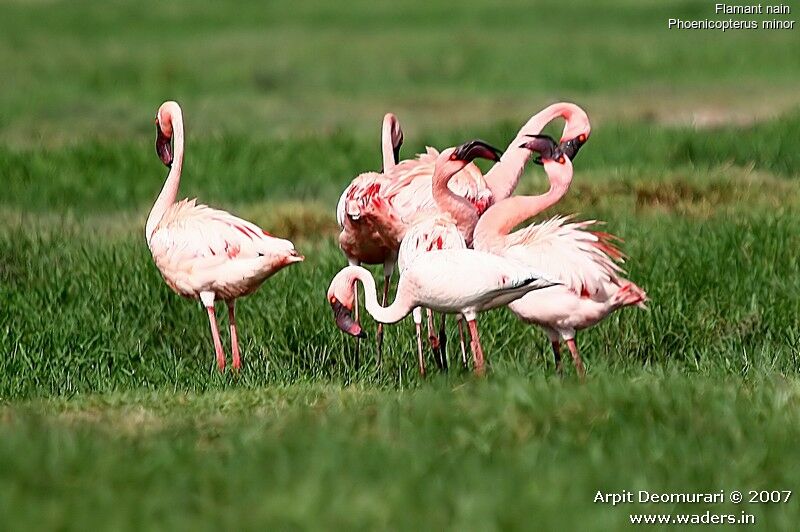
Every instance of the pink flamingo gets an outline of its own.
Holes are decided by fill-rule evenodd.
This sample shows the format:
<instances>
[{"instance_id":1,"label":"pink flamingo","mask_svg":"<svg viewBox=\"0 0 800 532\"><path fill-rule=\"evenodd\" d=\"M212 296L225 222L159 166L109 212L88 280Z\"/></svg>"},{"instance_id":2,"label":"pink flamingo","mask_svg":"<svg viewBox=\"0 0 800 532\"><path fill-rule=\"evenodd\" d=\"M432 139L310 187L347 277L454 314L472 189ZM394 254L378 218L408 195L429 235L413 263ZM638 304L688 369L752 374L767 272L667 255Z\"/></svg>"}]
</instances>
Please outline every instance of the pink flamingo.
<instances>
[{"instance_id":1,"label":"pink flamingo","mask_svg":"<svg viewBox=\"0 0 800 532\"><path fill-rule=\"evenodd\" d=\"M389 283L396 264L399 247L411 221L421 212L438 209L433 195L432 178L438 152L432 147L414 160L397 161L403 137L397 118L389 112L384 118L382 133L383 173L368 172L355 178L341 196L337 206L337 218L342 229L339 238L340 246L351 265L366 264L382 264L384 269L383 305L388 297ZM465 198L474 205L480 215L492 204L509 196L515 188L530 154L528 150L520 149L518 144L530 134L538 134L546 124L559 116L566 120L561 142L566 149L577 151L588 136L588 116L578 105L563 102L549 106L529 119L519 132L497 164L484 177L475 164L467 164L447 185L454 193ZM378 361L380 357L383 334L382 324L378 324Z\"/></svg>"},{"instance_id":2,"label":"pink flamingo","mask_svg":"<svg viewBox=\"0 0 800 532\"><path fill-rule=\"evenodd\" d=\"M449 180L477 157L497 161L500 154L498 150L482 141L474 140L457 147L444 150L437 157L432 179L433 194L438 210L425 212L415 218L406 232L399 249L398 264L401 273L422 254L435 250L448 249L465 249L471 245L473 232L478 220L478 211L474 204L451 190L448 186ZM425 375L425 368L422 347L421 325L422 317L420 308L415 308L412 313L416 329L419 370L421 375ZM443 314L438 345L432 341L439 367L446 369L447 365L445 352L444 319ZM462 363L466 364L466 351L464 345L462 321L460 315L458 321L462 355ZM435 340L431 313L428 309L428 326L431 339Z\"/></svg>"},{"instance_id":3,"label":"pink flamingo","mask_svg":"<svg viewBox=\"0 0 800 532\"><path fill-rule=\"evenodd\" d=\"M475 232L475 248L521 261L555 279L559 280L561 284L536 293L529 294L509 304L509 308L523 321L543 327L551 342L558 372L561 374L560 341L564 340L567 344L579 375L582 379L585 373L576 342L576 333L597 323L619 308L635 305L645 308L646 293L632 282L620 277L624 272L618 264L625 258L614 242L619 239L609 234L590 230L596 221L568 222L570 217L556 217L539 224L534 224L510 234L511 229L555 204L568 191L573 175L572 162L551 137L539 135L523 145L525 149L539 153L550 182L549 192L539 196L514 196L492 206L478 222Z\"/></svg>"},{"instance_id":4,"label":"pink flamingo","mask_svg":"<svg viewBox=\"0 0 800 532\"><path fill-rule=\"evenodd\" d=\"M199 299L207 309L219 371L224 370L225 358L217 325L214 305L215 299L223 299L227 303L232 349L233 368L239 370L240 360L234 307L236 298L252 293L269 277L287 265L304 260L290 241L273 237L256 225L225 212L197 204L195 199L175 202L180 182L184 152L184 131L181 107L175 102L169 101L161 105L156 116L157 134L156 151L162 161L170 170L163 187L148 217L146 225L146 239L156 265L168 286L176 293L186 298ZM174 139L174 157L171 143Z\"/></svg>"},{"instance_id":5,"label":"pink flamingo","mask_svg":"<svg viewBox=\"0 0 800 532\"><path fill-rule=\"evenodd\" d=\"M366 172L356 177L342 194L337 205L337 218L341 231L339 238L340 247L347 258L350 265L371 264L382 264L384 271L383 305L388 297L389 284L397 259L397 247L394 242L398 237L394 235L387 237L371 216L362 216L362 211L371 200L373 194L389 184L390 178L385 174L394 168L399 159L399 151L403 141L403 131L395 114L387 113L383 118L381 142L383 168L382 172ZM378 353L378 361L380 361L383 333L383 324L379 324L377 333ZM356 293L356 319L358 319L358 306Z\"/></svg>"},{"instance_id":6,"label":"pink flamingo","mask_svg":"<svg viewBox=\"0 0 800 532\"><path fill-rule=\"evenodd\" d=\"M378 304L375 283L369 271L359 266L347 266L333 278L327 294L338 327L349 334L360 337L364 335L359 324L351 318L355 300L355 287L357 280L363 284L365 292L365 308L375 320L384 323L396 323L418 307L426 307L442 313L461 313L467 319L471 336L471 346L476 374L484 374L484 357L475 321L478 312L505 305L531 291L552 286L556 282L517 261L500 256L469 249L447 249L424 253L411 263L400 275L395 301L388 307Z\"/></svg>"}]
</instances>

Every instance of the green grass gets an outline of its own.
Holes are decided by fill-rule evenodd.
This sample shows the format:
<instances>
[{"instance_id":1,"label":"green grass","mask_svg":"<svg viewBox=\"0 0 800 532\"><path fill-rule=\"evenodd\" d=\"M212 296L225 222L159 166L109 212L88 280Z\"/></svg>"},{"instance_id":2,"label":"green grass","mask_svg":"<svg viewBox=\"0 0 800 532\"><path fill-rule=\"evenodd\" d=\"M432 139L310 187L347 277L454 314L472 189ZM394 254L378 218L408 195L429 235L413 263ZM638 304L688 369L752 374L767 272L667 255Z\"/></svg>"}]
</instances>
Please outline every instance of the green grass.
<instances>
[{"instance_id":1,"label":"green grass","mask_svg":"<svg viewBox=\"0 0 800 532\"><path fill-rule=\"evenodd\" d=\"M506 529L614 529L624 527L630 513L754 513L760 528L791 530L800 517L796 496L786 505L607 506L591 503L597 490L672 492L797 488L800 400L800 235L800 106L797 90L800 44L794 32L667 32L665 19L712 17L710 4L684 1L645 3L624 0L496 3L372 2L331 3L45 2L0 0L0 203L0 521L5 529ZM650 311L624 310L578 337L589 372L586 384L556 376L545 336L501 309L480 317L490 371L483 381L458 370L455 331L450 331L451 372L417 377L411 323L388 327L383 368L376 369L372 340L357 344L336 329L324 295L331 278L345 262L335 243L334 205L340 191L357 172L380 168L377 127L384 111L398 112L407 135L403 156L480 137L503 147L529 115L561 97L586 106L595 129L575 164L575 183L556 211L605 220L608 230L625 238L629 274L651 297ZM308 259L275 276L237 307L244 366L240 375L216 373L205 314L198 304L180 299L163 284L144 244L143 221L167 171L153 154L152 115L168 97L182 102L187 122L187 161L180 193L236 212L293 241ZM546 186L541 167L531 167L518 190L532 194Z\"/></svg>"}]
</instances>

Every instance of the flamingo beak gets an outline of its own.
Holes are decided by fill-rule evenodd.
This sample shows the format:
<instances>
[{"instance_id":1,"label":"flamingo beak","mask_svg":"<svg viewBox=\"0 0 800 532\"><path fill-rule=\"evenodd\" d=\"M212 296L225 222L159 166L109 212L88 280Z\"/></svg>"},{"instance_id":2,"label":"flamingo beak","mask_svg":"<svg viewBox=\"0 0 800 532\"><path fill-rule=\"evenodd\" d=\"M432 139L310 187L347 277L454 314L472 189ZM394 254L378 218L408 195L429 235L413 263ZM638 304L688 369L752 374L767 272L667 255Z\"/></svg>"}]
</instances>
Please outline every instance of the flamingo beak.
<instances>
[{"instance_id":1,"label":"flamingo beak","mask_svg":"<svg viewBox=\"0 0 800 532\"><path fill-rule=\"evenodd\" d=\"M585 143L588 138L585 134L582 134L577 137L567 140L562 140L558 147L564 155L570 159L571 161L575 159L575 157L580 149Z\"/></svg>"},{"instance_id":2,"label":"flamingo beak","mask_svg":"<svg viewBox=\"0 0 800 532\"><path fill-rule=\"evenodd\" d=\"M481 140L473 140L459 146L453 153L452 159L470 162L477 158L482 158L496 162L499 161L502 154L502 151Z\"/></svg>"},{"instance_id":3,"label":"flamingo beak","mask_svg":"<svg viewBox=\"0 0 800 532\"><path fill-rule=\"evenodd\" d=\"M535 164L542 165L544 160L557 160L560 156L565 154L560 149L560 145L557 145L554 139L547 135L526 135L534 139L518 146L539 154L533 161Z\"/></svg>"},{"instance_id":4,"label":"flamingo beak","mask_svg":"<svg viewBox=\"0 0 800 532\"><path fill-rule=\"evenodd\" d=\"M166 136L161 129L160 125L156 120L157 136L155 144L156 153L165 166L170 167L173 161L173 155L172 151L171 138Z\"/></svg>"},{"instance_id":5,"label":"flamingo beak","mask_svg":"<svg viewBox=\"0 0 800 532\"><path fill-rule=\"evenodd\" d=\"M303 260L306 258L302 255L296 250L292 250L289 254L287 258L287 262L288 264L305 261Z\"/></svg>"},{"instance_id":6,"label":"flamingo beak","mask_svg":"<svg viewBox=\"0 0 800 532\"><path fill-rule=\"evenodd\" d=\"M351 310L346 307L334 297L333 297L330 302L334 315L337 326L346 333L359 338L365 338L366 335L358 323L352 319Z\"/></svg>"}]
</instances>

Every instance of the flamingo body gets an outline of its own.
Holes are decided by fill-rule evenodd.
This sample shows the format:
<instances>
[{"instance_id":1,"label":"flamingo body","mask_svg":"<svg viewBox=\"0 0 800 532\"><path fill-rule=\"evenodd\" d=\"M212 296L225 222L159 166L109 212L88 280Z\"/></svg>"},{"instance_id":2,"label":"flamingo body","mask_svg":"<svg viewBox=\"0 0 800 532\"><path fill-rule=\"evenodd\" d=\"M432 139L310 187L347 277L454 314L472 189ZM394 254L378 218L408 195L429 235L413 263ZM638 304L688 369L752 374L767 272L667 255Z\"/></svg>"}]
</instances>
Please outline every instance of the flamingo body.
<instances>
[{"instance_id":1,"label":"flamingo body","mask_svg":"<svg viewBox=\"0 0 800 532\"><path fill-rule=\"evenodd\" d=\"M149 214L145 230L146 240L155 263L166 283L172 290L183 297L199 299L207 309L218 366L221 372L225 365L225 356L219 336L214 303L218 298L226 301L228 311L234 369L240 369L240 359L234 307L236 298L253 293L270 276L287 265L304 260L289 241L273 237L254 224L223 211L197 204L196 200L176 201L181 176L184 152L184 128L181 108L176 102L168 101L161 105L156 116L157 135L156 152L170 170L163 187Z\"/></svg>"},{"instance_id":2,"label":"flamingo body","mask_svg":"<svg viewBox=\"0 0 800 532\"><path fill-rule=\"evenodd\" d=\"M302 260L290 241L273 237L254 224L223 211L196 204L196 200L183 200L169 207L156 227L148 242L154 260L166 283L178 294L184 297L198 299L203 292L213 292L216 299L231 300L253 293L266 279L287 265Z\"/></svg>"}]
</instances>

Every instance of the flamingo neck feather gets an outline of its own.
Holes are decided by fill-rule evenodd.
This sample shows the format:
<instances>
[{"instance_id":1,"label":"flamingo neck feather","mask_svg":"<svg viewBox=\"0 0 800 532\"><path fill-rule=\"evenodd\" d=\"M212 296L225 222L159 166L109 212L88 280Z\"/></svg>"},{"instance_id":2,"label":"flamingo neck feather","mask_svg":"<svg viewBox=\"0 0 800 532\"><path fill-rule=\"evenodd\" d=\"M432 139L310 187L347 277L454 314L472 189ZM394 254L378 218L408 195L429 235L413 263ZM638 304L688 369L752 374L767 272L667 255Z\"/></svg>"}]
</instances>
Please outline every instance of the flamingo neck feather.
<instances>
[{"instance_id":1,"label":"flamingo neck feather","mask_svg":"<svg viewBox=\"0 0 800 532\"><path fill-rule=\"evenodd\" d=\"M474 231L479 218L477 210L474 205L462 196L454 193L448 186L449 182L457 172L446 170L446 164L436 164L432 181L432 195L439 209L450 214L455 219L458 230L464 237L468 244L471 243Z\"/></svg>"},{"instance_id":2,"label":"flamingo neck feather","mask_svg":"<svg viewBox=\"0 0 800 532\"><path fill-rule=\"evenodd\" d=\"M569 189L570 181L563 183L551 183L549 190L544 194L533 196L513 196L495 204L487 210L479 220L474 232L474 248L483 251L489 251L502 247L505 237L519 224L551 207L560 201Z\"/></svg>"},{"instance_id":3,"label":"flamingo neck feather","mask_svg":"<svg viewBox=\"0 0 800 532\"><path fill-rule=\"evenodd\" d=\"M184 131L181 110L178 108L171 111L170 118L173 132L174 144L174 152L173 161L169 172L162 189L151 210L146 223L146 236L148 243L158 224L169 207L175 203L178 192L182 170L182 166L184 155Z\"/></svg>"},{"instance_id":4,"label":"flamingo neck feather","mask_svg":"<svg viewBox=\"0 0 800 532\"><path fill-rule=\"evenodd\" d=\"M556 118L562 117L569 123L574 114L586 115L584 111L576 105L570 103L560 102L549 106L530 118L522 127L508 146L498 162L486 173L485 178L487 185L492 193L495 203L511 196L517 185L526 164L530 157L532 152L519 146L531 139L527 135L539 135L546 125Z\"/></svg>"},{"instance_id":5,"label":"flamingo neck feather","mask_svg":"<svg viewBox=\"0 0 800 532\"><path fill-rule=\"evenodd\" d=\"M399 321L409 314L413 307L405 302L404 294L399 290L393 303L387 307L381 306L377 298L377 291L375 282L369 271L361 267L353 266L353 282L360 281L364 287L365 297L365 306L370 315L377 321L384 323L395 323Z\"/></svg>"}]
</instances>

